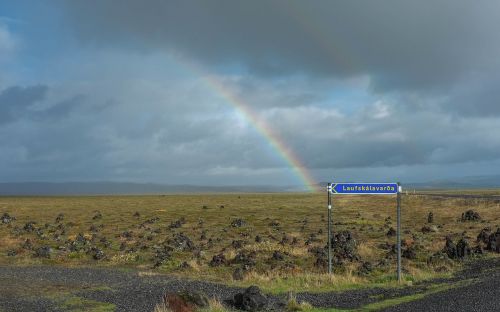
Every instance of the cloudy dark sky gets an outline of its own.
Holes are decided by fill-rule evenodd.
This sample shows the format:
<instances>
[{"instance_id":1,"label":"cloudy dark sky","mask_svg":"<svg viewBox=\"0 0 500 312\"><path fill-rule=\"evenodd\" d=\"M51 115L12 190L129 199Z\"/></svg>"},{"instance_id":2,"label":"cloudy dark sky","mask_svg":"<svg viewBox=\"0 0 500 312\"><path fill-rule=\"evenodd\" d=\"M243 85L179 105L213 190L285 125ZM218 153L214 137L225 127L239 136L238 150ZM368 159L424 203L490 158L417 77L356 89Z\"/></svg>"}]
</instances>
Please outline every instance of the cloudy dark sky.
<instances>
[{"instance_id":1,"label":"cloudy dark sky","mask_svg":"<svg viewBox=\"0 0 500 312\"><path fill-rule=\"evenodd\" d=\"M235 97L243 100L262 123L267 125L299 159L317 181L340 180L397 180L414 182L472 175L500 174L500 3L496 1L172 1L161 0L53 1L1 1L0 6L0 181L120 181L225 185L234 184L302 184L301 180L254 125L206 80L211 76Z\"/></svg>"}]
</instances>

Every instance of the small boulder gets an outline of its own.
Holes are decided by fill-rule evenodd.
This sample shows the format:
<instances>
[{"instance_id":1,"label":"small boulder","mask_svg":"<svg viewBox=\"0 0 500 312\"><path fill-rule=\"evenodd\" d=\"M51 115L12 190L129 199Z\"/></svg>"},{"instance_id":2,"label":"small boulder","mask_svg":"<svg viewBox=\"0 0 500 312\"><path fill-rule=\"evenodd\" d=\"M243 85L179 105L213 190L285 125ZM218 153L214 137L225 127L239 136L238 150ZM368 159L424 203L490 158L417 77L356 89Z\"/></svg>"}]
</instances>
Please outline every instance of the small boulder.
<instances>
[{"instance_id":1,"label":"small boulder","mask_svg":"<svg viewBox=\"0 0 500 312\"><path fill-rule=\"evenodd\" d=\"M485 244L488 244L490 235L491 235L491 228L487 227L488 228L483 228L480 233L479 233L477 237L476 242L481 242Z\"/></svg>"},{"instance_id":2,"label":"small boulder","mask_svg":"<svg viewBox=\"0 0 500 312\"><path fill-rule=\"evenodd\" d=\"M238 228L243 226L247 223L242 219L236 219L232 221L231 224L232 227L236 227Z\"/></svg>"},{"instance_id":3,"label":"small boulder","mask_svg":"<svg viewBox=\"0 0 500 312\"><path fill-rule=\"evenodd\" d=\"M333 253L333 263L336 265L345 263L347 261L351 262L359 260L359 256L357 252L357 242L354 237L350 231L341 231L333 234L331 238L331 246Z\"/></svg>"},{"instance_id":4,"label":"small boulder","mask_svg":"<svg viewBox=\"0 0 500 312\"><path fill-rule=\"evenodd\" d=\"M417 258L415 257L417 257L415 248L412 246L410 246L402 250L402 257L407 259L411 259L412 260Z\"/></svg>"},{"instance_id":5,"label":"small boulder","mask_svg":"<svg viewBox=\"0 0 500 312\"><path fill-rule=\"evenodd\" d=\"M245 311L251 311L251 312L263 310L268 304L268 300L265 295L263 295L260 289L256 286L251 286L244 291L245 292L238 293L234 296L233 300L233 304L235 308Z\"/></svg>"},{"instance_id":6,"label":"small boulder","mask_svg":"<svg viewBox=\"0 0 500 312\"><path fill-rule=\"evenodd\" d=\"M102 219L102 215L98 210L92 218L93 220L97 220Z\"/></svg>"},{"instance_id":7,"label":"small boulder","mask_svg":"<svg viewBox=\"0 0 500 312\"><path fill-rule=\"evenodd\" d=\"M282 252L275 250L277 251L274 251L272 256L272 260L280 261L284 260L285 256Z\"/></svg>"},{"instance_id":8,"label":"small boulder","mask_svg":"<svg viewBox=\"0 0 500 312\"><path fill-rule=\"evenodd\" d=\"M27 232L31 232L35 231L35 226L36 222L30 221L31 222L28 222L24 225L23 230Z\"/></svg>"},{"instance_id":9,"label":"small boulder","mask_svg":"<svg viewBox=\"0 0 500 312\"><path fill-rule=\"evenodd\" d=\"M55 223L59 223L63 221L64 219L64 215L63 213L59 213L56 218L55 221Z\"/></svg>"},{"instance_id":10,"label":"small boulder","mask_svg":"<svg viewBox=\"0 0 500 312\"><path fill-rule=\"evenodd\" d=\"M472 210L467 210L466 212L462 213L461 220L462 222L469 221L477 221L481 220L481 218L479 214L476 211Z\"/></svg>"},{"instance_id":11,"label":"small boulder","mask_svg":"<svg viewBox=\"0 0 500 312\"><path fill-rule=\"evenodd\" d=\"M425 234L428 233L433 233L438 232L438 230L437 226L433 225L426 225L422 227L421 232Z\"/></svg>"},{"instance_id":12,"label":"small boulder","mask_svg":"<svg viewBox=\"0 0 500 312\"><path fill-rule=\"evenodd\" d=\"M498 227L496 232L491 234L488 239L488 243L486 249L493 252L500 253L500 227L499 229Z\"/></svg>"},{"instance_id":13,"label":"small boulder","mask_svg":"<svg viewBox=\"0 0 500 312\"><path fill-rule=\"evenodd\" d=\"M429 223L433 223L434 221L434 217L433 212L429 212L428 214L427 221Z\"/></svg>"},{"instance_id":14,"label":"small boulder","mask_svg":"<svg viewBox=\"0 0 500 312\"><path fill-rule=\"evenodd\" d=\"M15 218L10 216L8 213L4 213L0 219L3 224L8 224L12 222L12 221L16 219Z\"/></svg>"},{"instance_id":15,"label":"small boulder","mask_svg":"<svg viewBox=\"0 0 500 312\"><path fill-rule=\"evenodd\" d=\"M233 280L243 280L244 278L244 271L243 269L239 267L240 268L236 268L232 275Z\"/></svg>"},{"instance_id":16,"label":"small boulder","mask_svg":"<svg viewBox=\"0 0 500 312\"><path fill-rule=\"evenodd\" d=\"M244 241L242 240L233 240L231 244L234 249L241 249L244 245Z\"/></svg>"},{"instance_id":17,"label":"small boulder","mask_svg":"<svg viewBox=\"0 0 500 312\"><path fill-rule=\"evenodd\" d=\"M12 249L7 251L7 256L12 257L16 256L17 255L17 251Z\"/></svg>"},{"instance_id":18,"label":"small boulder","mask_svg":"<svg viewBox=\"0 0 500 312\"><path fill-rule=\"evenodd\" d=\"M461 238L456 244L454 244L451 238L447 236L445 246L443 250L446 253L450 259L462 259L467 257L471 255L472 254L472 250L468 242L465 238Z\"/></svg>"},{"instance_id":19,"label":"small boulder","mask_svg":"<svg viewBox=\"0 0 500 312\"><path fill-rule=\"evenodd\" d=\"M33 245L30 239L28 239L30 238L26 239L24 243L21 246L22 248L27 250L31 250L33 249Z\"/></svg>"},{"instance_id":20,"label":"small boulder","mask_svg":"<svg viewBox=\"0 0 500 312\"><path fill-rule=\"evenodd\" d=\"M390 236L396 236L397 232L396 231L393 227L391 227L386 234L386 236L392 237Z\"/></svg>"},{"instance_id":21,"label":"small boulder","mask_svg":"<svg viewBox=\"0 0 500 312\"><path fill-rule=\"evenodd\" d=\"M154 267L158 267L166 263L171 260L171 253L172 249L171 248L167 246L163 246L163 248L160 248L156 250L155 255L153 259L155 263L154 262Z\"/></svg>"},{"instance_id":22,"label":"small boulder","mask_svg":"<svg viewBox=\"0 0 500 312\"><path fill-rule=\"evenodd\" d=\"M186 222L184 218L181 218L172 222L171 223L169 227L171 229L180 228L182 227L185 222L186 224Z\"/></svg>"},{"instance_id":23,"label":"small boulder","mask_svg":"<svg viewBox=\"0 0 500 312\"><path fill-rule=\"evenodd\" d=\"M457 252L458 258L464 258L472 254L472 251L467 240L465 238L461 238L457 244Z\"/></svg>"},{"instance_id":24,"label":"small boulder","mask_svg":"<svg viewBox=\"0 0 500 312\"><path fill-rule=\"evenodd\" d=\"M35 256L37 257L46 258L50 258L53 251L51 247L47 246L44 246L37 248L35 252Z\"/></svg>"},{"instance_id":25,"label":"small boulder","mask_svg":"<svg viewBox=\"0 0 500 312\"><path fill-rule=\"evenodd\" d=\"M93 259L96 260L101 260L105 258L105 253L100 249L95 247L91 249Z\"/></svg>"},{"instance_id":26,"label":"small boulder","mask_svg":"<svg viewBox=\"0 0 500 312\"><path fill-rule=\"evenodd\" d=\"M220 253L221 254L214 255L210 263L209 264L210 266L215 267L225 265L227 264L226 256L225 258L224 254Z\"/></svg>"},{"instance_id":27,"label":"small boulder","mask_svg":"<svg viewBox=\"0 0 500 312\"><path fill-rule=\"evenodd\" d=\"M237 264L241 264L246 269L250 269L250 268L255 266L256 264L256 255L257 255L255 251L250 252L244 251L240 251L231 261L231 263Z\"/></svg>"},{"instance_id":28,"label":"small boulder","mask_svg":"<svg viewBox=\"0 0 500 312\"><path fill-rule=\"evenodd\" d=\"M457 259L458 257L457 252L457 248L452 239L450 238L452 237L447 236L446 238L445 247L443 248L443 252L451 259Z\"/></svg>"},{"instance_id":29,"label":"small boulder","mask_svg":"<svg viewBox=\"0 0 500 312\"><path fill-rule=\"evenodd\" d=\"M369 262L365 262L367 261L363 262L359 269L358 274L362 275L366 275L370 274L373 270L373 265Z\"/></svg>"},{"instance_id":30,"label":"small boulder","mask_svg":"<svg viewBox=\"0 0 500 312\"><path fill-rule=\"evenodd\" d=\"M187 261L183 261L179 266L179 268L184 269L190 269L191 267L191 266Z\"/></svg>"},{"instance_id":31,"label":"small boulder","mask_svg":"<svg viewBox=\"0 0 500 312\"><path fill-rule=\"evenodd\" d=\"M169 243L173 245L176 248L182 251L191 251L193 250L195 246L191 239L187 236L182 233L179 233L174 235L173 239L169 240Z\"/></svg>"},{"instance_id":32,"label":"small boulder","mask_svg":"<svg viewBox=\"0 0 500 312\"><path fill-rule=\"evenodd\" d=\"M133 236L133 232L129 230L122 232L120 236L127 239L131 239Z\"/></svg>"},{"instance_id":33,"label":"small boulder","mask_svg":"<svg viewBox=\"0 0 500 312\"><path fill-rule=\"evenodd\" d=\"M277 220L274 220L270 222L269 225L269 226L273 227L277 227L281 225L280 224Z\"/></svg>"}]
</instances>

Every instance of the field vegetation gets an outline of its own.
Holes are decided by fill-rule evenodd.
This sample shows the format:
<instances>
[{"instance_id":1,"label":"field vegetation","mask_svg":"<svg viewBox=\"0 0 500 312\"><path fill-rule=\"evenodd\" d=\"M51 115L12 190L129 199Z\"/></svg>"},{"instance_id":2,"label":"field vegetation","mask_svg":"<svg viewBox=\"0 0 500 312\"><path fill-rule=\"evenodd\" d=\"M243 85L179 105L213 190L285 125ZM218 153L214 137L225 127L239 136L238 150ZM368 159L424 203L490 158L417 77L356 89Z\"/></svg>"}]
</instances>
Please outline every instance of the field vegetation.
<instances>
[{"instance_id":1,"label":"field vegetation","mask_svg":"<svg viewBox=\"0 0 500 312\"><path fill-rule=\"evenodd\" d=\"M333 220L335 257L333 275L326 274L327 217L326 194L217 194L126 196L38 197L0 197L0 265L102 266L136 270L144 275L171 274L241 286L256 284L268 292L343 290L371 286L396 286L395 271L395 255L396 201L393 196L334 196ZM449 276L461 267L463 260L481 257L497 257L498 253L487 251L487 243L476 240L480 231L489 227L488 235L495 233L500 224L500 200L496 198L450 198L410 194L402 196L403 273L405 284L433 278ZM446 237L455 244L464 238L470 251L466 255L454 257L443 251L446 245ZM463 220L462 213L472 209L479 217L473 220Z\"/></svg>"}]
</instances>

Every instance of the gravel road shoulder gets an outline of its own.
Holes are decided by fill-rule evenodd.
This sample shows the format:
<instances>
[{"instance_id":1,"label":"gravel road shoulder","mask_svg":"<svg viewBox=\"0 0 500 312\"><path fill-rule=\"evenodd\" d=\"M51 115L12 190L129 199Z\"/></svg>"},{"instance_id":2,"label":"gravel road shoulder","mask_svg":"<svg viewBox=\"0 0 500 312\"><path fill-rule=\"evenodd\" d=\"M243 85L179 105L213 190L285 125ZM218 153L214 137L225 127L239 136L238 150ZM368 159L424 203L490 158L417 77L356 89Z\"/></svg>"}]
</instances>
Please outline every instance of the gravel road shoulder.
<instances>
[{"instance_id":1,"label":"gravel road shoulder","mask_svg":"<svg viewBox=\"0 0 500 312\"><path fill-rule=\"evenodd\" d=\"M195 290L204 292L210 297L215 297L222 301L231 298L242 289L213 283L183 279L172 276L158 275L144 275L137 272L103 268L70 268L43 266L18 267L0 266L0 311L64 311L73 310L79 306L99 306L101 310L132 311L152 311L166 291ZM443 300L453 300L456 307L452 311L482 311L493 304L490 298L500 298L500 259L491 259L471 263L466 270L447 280L436 280L405 288L376 288L326 293L298 293L296 299L306 301L317 307L332 307L344 309L356 309L372 303L424 292L437 283L454 283L464 280L480 280L476 283L427 296L420 300L389 308L388 311L422 311L421 307L433 307L425 311L447 311ZM286 295L270 296L270 309L282 310ZM479 310L472 309L473 306L479 306ZM468 299L468 293L475 299Z\"/></svg>"}]
</instances>

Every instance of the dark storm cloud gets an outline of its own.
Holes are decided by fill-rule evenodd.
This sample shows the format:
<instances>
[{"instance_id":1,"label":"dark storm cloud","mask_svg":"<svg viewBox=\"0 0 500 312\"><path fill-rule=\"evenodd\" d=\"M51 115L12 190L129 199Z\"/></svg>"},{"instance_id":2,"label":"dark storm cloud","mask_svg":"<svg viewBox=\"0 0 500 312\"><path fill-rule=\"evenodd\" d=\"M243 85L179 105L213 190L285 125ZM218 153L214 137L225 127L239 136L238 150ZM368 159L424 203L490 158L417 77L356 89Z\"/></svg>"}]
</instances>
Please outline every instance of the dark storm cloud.
<instances>
[{"instance_id":1,"label":"dark storm cloud","mask_svg":"<svg viewBox=\"0 0 500 312\"><path fill-rule=\"evenodd\" d=\"M138 1L131 0L109 1L63 1L63 7L68 14L67 18L79 37L87 43L98 45L120 45L139 50L164 49L178 51L191 56L209 65L222 65L233 62L242 63L250 71L265 75L282 75L292 73L306 73L314 75L332 75L342 77L368 73L376 90L437 89L448 87L475 71L499 66L500 42L497 32L500 25L500 3L496 1L342 1L168 1L160 0Z\"/></svg>"},{"instance_id":2,"label":"dark storm cloud","mask_svg":"<svg viewBox=\"0 0 500 312\"><path fill-rule=\"evenodd\" d=\"M252 118L262 121L310 169L316 169L320 180L330 170L393 173L396 167L408 167L431 168L459 168L453 164L498 163L500 158L500 87L500 36L500 4L496 2L441 1L437 2L397 1L147 1L119 0L85 1L55 1L54 14L28 14L24 26L11 34L24 43L5 71L0 71L2 85L19 85L0 91L0 172L5 180L99 180L154 181L172 183L198 183L202 180L224 185L228 180L264 184L269 180L290 183L292 169L264 132L260 133ZM251 119L238 109L241 105L225 93L231 94L253 112ZM183 64L182 59L200 66L200 72ZM224 90L212 85L206 76L216 78ZM35 33L21 31L31 27L38 29ZM40 81L38 86L20 86ZM35 10L26 4L22 10Z\"/></svg>"},{"instance_id":3,"label":"dark storm cloud","mask_svg":"<svg viewBox=\"0 0 500 312\"><path fill-rule=\"evenodd\" d=\"M42 85L38 85L36 86L27 86L29 87L14 86L3 90L0 94L0 124L14 121L25 116L25 115L30 113L29 111L32 106L38 102L42 101L45 97L49 87Z\"/></svg>"},{"instance_id":4,"label":"dark storm cloud","mask_svg":"<svg viewBox=\"0 0 500 312\"><path fill-rule=\"evenodd\" d=\"M466 81L455 88L455 89L450 95L449 99L442 105L444 109L453 111L462 116L489 117L496 116L500 116L500 75L497 73L482 79L470 80Z\"/></svg>"},{"instance_id":5,"label":"dark storm cloud","mask_svg":"<svg viewBox=\"0 0 500 312\"><path fill-rule=\"evenodd\" d=\"M45 100L50 89L47 85L36 85L34 86L15 86L7 88L0 93L0 124L5 123L13 122L21 120L32 120L42 122L54 121L66 117L75 110L80 108L84 97L80 95L74 96L51 105L48 107L36 107L36 105Z\"/></svg>"}]
</instances>

